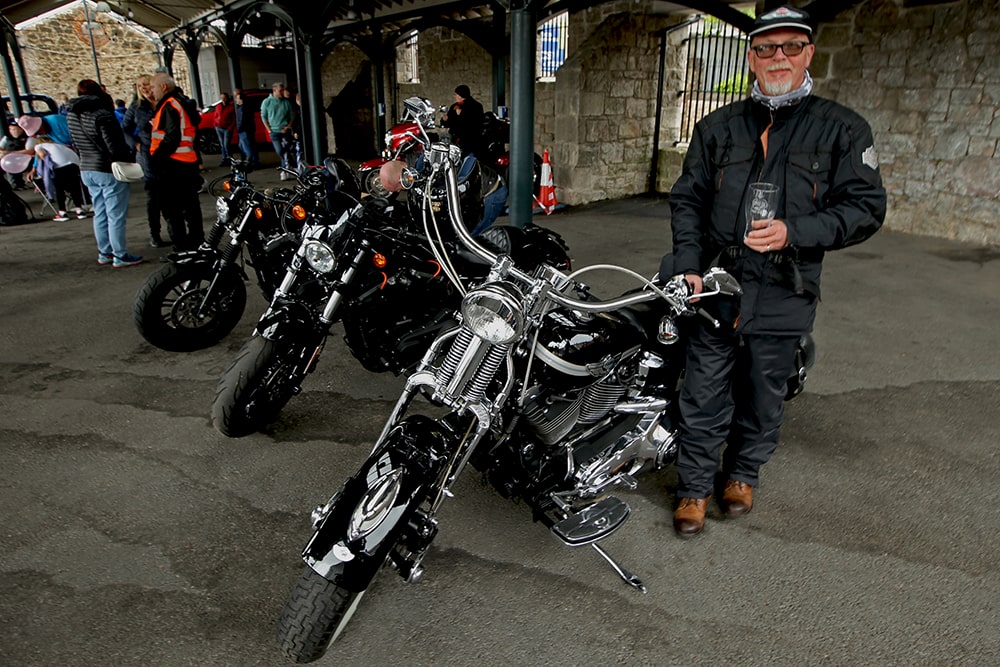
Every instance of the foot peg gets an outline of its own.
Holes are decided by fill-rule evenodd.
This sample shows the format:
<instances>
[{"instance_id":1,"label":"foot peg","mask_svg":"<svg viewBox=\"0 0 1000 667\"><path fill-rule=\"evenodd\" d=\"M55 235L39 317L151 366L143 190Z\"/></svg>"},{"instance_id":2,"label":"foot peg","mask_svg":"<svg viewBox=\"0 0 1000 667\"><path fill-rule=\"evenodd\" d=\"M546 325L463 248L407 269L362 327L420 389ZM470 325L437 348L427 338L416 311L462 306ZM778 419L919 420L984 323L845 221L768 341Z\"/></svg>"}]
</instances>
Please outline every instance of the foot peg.
<instances>
[{"instance_id":1,"label":"foot peg","mask_svg":"<svg viewBox=\"0 0 1000 667\"><path fill-rule=\"evenodd\" d=\"M607 496L602 500L579 511L553 525L551 531L561 540L569 546L584 546L598 541L608 536L624 524L630 514L630 508L624 501L612 496Z\"/></svg>"}]
</instances>

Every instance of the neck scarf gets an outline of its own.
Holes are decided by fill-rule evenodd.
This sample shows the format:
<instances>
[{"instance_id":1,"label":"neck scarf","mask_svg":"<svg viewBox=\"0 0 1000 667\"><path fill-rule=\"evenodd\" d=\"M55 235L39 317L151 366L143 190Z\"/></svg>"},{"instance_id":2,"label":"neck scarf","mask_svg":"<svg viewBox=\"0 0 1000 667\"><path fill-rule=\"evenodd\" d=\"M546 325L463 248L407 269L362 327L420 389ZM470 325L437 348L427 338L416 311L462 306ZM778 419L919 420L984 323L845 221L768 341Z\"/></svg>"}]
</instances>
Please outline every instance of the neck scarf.
<instances>
[{"instance_id":1,"label":"neck scarf","mask_svg":"<svg viewBox=\"0 0 1000 667\"><path fill-rule=\"evenodd\" d=\"M766 105L772 110L800 103L806 97L811 94L813 86L813 81L807 69L804 73L804 81L798 88L782 95L774 96L769 96L763 93L759 85L759 82L755 80L751 94L752 99L757 102Z\"/></svg>"}]
</instances>

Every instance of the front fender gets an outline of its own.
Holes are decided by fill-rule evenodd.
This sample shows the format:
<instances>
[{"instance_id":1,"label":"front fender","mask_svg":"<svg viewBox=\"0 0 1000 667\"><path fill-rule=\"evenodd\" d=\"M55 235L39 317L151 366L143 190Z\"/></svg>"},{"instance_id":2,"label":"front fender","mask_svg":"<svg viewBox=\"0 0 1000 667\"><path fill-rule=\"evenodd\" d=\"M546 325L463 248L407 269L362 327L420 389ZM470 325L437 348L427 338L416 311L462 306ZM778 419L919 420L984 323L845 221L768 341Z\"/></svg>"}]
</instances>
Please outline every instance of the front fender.
<instances>
[{"instance_id":1,"label":"front fender","mask_svg":"<svg viewBox=\"0 0 1000 667\"><path fill-rule=\"evenodd\" d=\"M291 337L300 338L310 335L314 332L316 324L316 317L311 309L306 305L296 300L281 300L271 305L261 317L255 329L256 334L273 341L281 341Z\"/></svg>"},{"instance_id":2,"label":"front fender","mask_svg":"<svg viewBox=\"0 0 1000 667\"><path fill-rule=\"evenodd\" d=\"M381 158L375 158L364 162L359 165L357 171L362 174L372 170L376 170L380 169L382 165L388 162L389 160L379 157Z\"/></svg>"},{"instance_id":3,"label":"front fender","mask_svg":"<svg viewBox=\"0 0 1000 667\"><path fill-rule=\"evenodd\" d=\"M219 257L218 253L213 250L196 249L192 250L168 253L167 259L171 262L178 265L189 265L202 264L213 265Z\"/></svg>"},{"instance_id":4,"label":"front fender","mask_svg":"<svg viewBox=\"0 0 1000 667\"><path fill-rule=\"evenodd\" d=\"M339 586L352 591L364 590L383 564L416 510L434 488L447 459L449 436L439 423L425 416L416 415L408 418L391 430L384 441L325 507L319 509L321 517L315 532L302 553L302 560L321 576Z\"/></svg>"}]
</instances>

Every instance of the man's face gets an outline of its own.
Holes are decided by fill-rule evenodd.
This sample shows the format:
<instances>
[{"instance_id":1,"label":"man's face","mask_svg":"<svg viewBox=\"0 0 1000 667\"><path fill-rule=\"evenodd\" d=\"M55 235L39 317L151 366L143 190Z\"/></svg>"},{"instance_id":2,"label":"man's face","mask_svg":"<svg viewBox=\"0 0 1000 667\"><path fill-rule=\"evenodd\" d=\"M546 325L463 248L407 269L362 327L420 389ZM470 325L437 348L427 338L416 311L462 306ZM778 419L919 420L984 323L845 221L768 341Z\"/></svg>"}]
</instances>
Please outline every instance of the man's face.
<instances>
[{"instance_id":1,"label":"man's face","mask_svg":"<svg viewBox=\"0 0 1000 667\"><path fill-rule=\"evenodd\" d=\"M779 29L756 36L752 40L751 49L748 53L749 68L755 75L763 92L770 96L783 95L799 87L804 81L806 69L809 67L815 48L814 44L807 44L799 54L794 56L788 56L779 47L771 58L763 58L758 56L752 47L763 45L778 45L792 42L807 43L810 39L805 33L795 30Z\"/></svg>"},{"instance_id":2,"label":"man's face","mask_svg":"<svg viewBox=\"0 0 1000 667\"><path fill-rule=\"evenodd\" d=\"M284 95L284 86L280 84L275 84L272 89L274 97L278 98L282 98Z\"/></svg>"},{"instance_id":3,"label":"man's face","mask_svg":"<svg viewBox=\"0 0 1000 667\"><path fill-rule=\"evenodd\" d=\"M151 84L151 88L153 95L155 101L158 102L165 97L167 90L167 84L164 82L154 80Z\"/></svg>"}]
</instances>

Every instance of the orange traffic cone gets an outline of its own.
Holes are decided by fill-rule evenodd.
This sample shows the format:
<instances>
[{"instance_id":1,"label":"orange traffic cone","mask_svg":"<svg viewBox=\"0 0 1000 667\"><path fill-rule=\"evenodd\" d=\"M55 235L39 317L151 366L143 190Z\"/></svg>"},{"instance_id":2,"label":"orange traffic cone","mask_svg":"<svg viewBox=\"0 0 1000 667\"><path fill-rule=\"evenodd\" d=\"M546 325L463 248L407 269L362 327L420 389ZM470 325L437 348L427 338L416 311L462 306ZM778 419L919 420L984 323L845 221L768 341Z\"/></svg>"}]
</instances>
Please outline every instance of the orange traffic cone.
<instances>
[{"instance_id":1,"label":"orange traffic cone","mask_svg":"<svg viewBox=\"0 0 1000 667\"><path fill-rule=\"evenodd\" d=\"M535 198L538 205L547 215L552 213L558 205L556 197L549 152L546 148L543 153L540 178L540 189L539 196Z\"/></svg>"}]
</instances>

